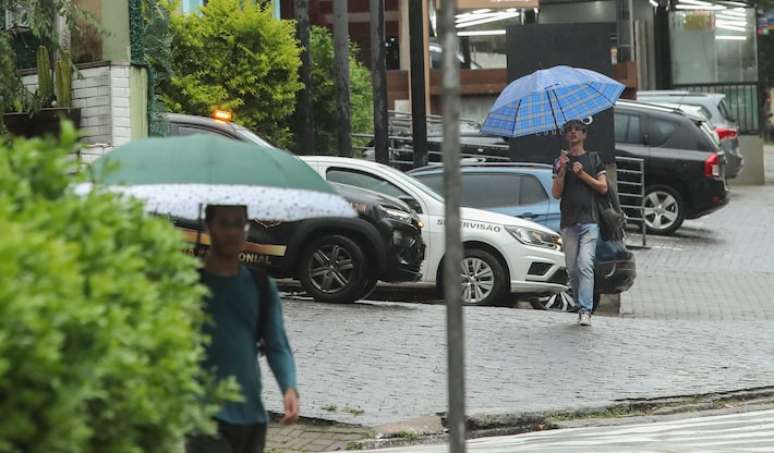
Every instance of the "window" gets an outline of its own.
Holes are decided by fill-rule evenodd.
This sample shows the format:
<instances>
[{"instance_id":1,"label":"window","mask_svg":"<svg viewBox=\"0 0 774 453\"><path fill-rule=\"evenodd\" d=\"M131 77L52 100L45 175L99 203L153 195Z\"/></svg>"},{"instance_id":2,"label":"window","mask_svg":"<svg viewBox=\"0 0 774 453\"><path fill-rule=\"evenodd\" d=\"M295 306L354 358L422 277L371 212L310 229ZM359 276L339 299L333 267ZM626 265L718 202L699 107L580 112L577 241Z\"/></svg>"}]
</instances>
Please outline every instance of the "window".
<instances>
[{"instance_id":1,"label":"window","mask_svg":"<svg viewBox=\"0 0 774 453\"><path fill-rule=\"evenodd\" d=\"M207 0L182 0L182 13L191 13L198 12L201 7L207 5Z\"/></svg>"},{"instance_id":2,"label":"window","mask_svg":"<svg viewBox=\"0 0 774 453\"><path fill-rule=\"evenodd\" d=\"M443 194L443 176L441 172L436 174L426 174L413 176L418 180L430 188L434 191L439 194Z\"/></svg>"},{"instance_id":3,"label":"window","mask_svg":"<svg viewBox=\"0 0 774 453\"><path fill-rule=\"evenodd\" d=\"M615 139L617 143L624 143L641 145L643 144L642 137L640 115L617 113L615 115Z\"/></svg>"},{"instance_id":4,"label":"window","mask_svg":"<svg viewBox=\"0 0 774 453\"><path fill-rule=\"evenodd\" d=\"M397 198L411 197L407 193L393 184L375 176L354 170L342 169L328 169L326 179L331 182L350 185L377 192Z\"/></svg>"},{"instance_id":5,"label":"window","mask_svg":"<svg viewBox=\"0 0 774 453\"><path fill-rule=\"evenodd\" d=\"M535 176L527 175L523 175L521 178L520 203L522 205L526 205L540 203L544 202L548 200L548 196L543 186Z\"/></svg>"},{"instance_id":6,"label":"window","mask_svg":"<svg viewBox=\"0 0 774 453\"><path fill-rule=\"evenodd\" d=\"M519 194L521 186L521 176L513 174L478 173L463 174L463 184L462 205L468 207L485 209L486 208L513 206L519 205Z\"/></svg>"},{"instance_id":7,"label":"window","mask_svg":"<svg viewBox=\"0 0 774 453\"><path fill-rule=\"evenodd\" d=\"M650 122L649 145L652 147L660 147L666 143L678 128L678 124L672 121L654 117L651 117Z\"/></svg>"},{"instance_id":8,"label":"window","mask_svg":"<svg viewBox=\"0 0 774 453\"><path fill-rule=\"evenodd\" d=\"M722 99L718 105L718 108L720 112L724 119L730 122L735 122L736 120L732 114L731 114L727 103L725 99Z\"/></svg>"}]
</instances>

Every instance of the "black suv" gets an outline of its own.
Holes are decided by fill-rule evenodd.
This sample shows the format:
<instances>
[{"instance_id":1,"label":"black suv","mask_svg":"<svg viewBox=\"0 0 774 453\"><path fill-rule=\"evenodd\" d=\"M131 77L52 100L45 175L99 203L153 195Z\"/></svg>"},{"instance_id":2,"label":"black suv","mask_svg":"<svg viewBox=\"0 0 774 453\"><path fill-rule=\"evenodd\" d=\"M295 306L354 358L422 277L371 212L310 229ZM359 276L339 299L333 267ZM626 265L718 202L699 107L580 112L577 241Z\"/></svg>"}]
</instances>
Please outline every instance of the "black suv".
<instances>
[{"instance_id":1,"label":"black suv","mask_svg":"<svg viewBox=\"0 0 774 453\"><path fill-rule=\"evenodd\" d=\"M707 124L699 118L689 116L677 110L629 101L618 101L615 111L616 156L642 158L644 162L645 180L644 214L646 226L650 232L658 234L672 234L680 227L685 219L699 218L725 206L729 201L725 175L726 159Z\"/></svg>"},{"instance_id":2,"label":"black suv","mask_svg":"<svg viewBox=\"0 0 774 453\"><path fill-rule=\"evenodd\" d=\"M246 265L266 267L272 276L279 278L291 278L299 280L306 291L317 300L327 302L350 303L367 296L379 281L396 282L418 281L421 277L420 266L424 258L424 244L421 238L421 224L415 213L402 201L371 191L343 184L332 184L339 194L349 201L358 213L358 218L323 218L292 222L270 222L252 221L247 244L240 258ZM268 145L264 140L241 126L203 117L175 114L166 114L170 135L216 134L237 140ZM192 243L205 244L194 253L203 253L209 241L201 225L194 221L178 219L174 223L184 231Z\"/></svg>"}]
</instances>

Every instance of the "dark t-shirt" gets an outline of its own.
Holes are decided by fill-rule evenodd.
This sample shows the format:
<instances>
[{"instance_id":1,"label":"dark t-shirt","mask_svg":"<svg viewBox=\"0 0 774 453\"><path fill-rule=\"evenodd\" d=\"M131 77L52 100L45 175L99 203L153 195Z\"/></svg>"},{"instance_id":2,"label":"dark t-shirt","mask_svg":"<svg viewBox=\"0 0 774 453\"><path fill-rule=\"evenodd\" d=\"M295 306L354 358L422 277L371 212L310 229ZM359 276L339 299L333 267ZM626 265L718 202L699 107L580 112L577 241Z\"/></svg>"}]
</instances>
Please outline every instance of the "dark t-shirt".
<instances>
[{"instance_id":1,"label":"dark t-shirt","mask_svg":"<svg viewBox=\"0 0 774 453\"><path fill-rule=\"evenodd\" d=\"M561 229L577 224L588 224L597 223L596 213L594 209L594 199L595 193L593 189L574 174L572 167L575 162L582 162L585 172L595 178L606 173L604 164L597 153L588 152L579 156L568 155L569 159L566 172L564 189L560 204L561 214ZM554 174L556 178L559 171L559 159L554 160Z\"/></svg>"}]
</instances>

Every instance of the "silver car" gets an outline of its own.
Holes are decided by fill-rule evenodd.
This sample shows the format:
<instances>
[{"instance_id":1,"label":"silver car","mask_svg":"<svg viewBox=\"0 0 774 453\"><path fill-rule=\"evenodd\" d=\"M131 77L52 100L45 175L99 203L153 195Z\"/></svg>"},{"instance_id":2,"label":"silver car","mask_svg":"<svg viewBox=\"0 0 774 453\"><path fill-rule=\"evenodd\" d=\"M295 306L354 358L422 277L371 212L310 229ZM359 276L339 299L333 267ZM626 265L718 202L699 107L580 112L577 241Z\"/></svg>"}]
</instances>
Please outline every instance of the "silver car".
<instances>
[{"instance_id":1,"label":"silver car","mask_svg":"<svg viewBox=\"0 0 774 453\"><path fill-rule=\"evenodd\" d=\"M699 93L687 91L669 90L667 91L641 91L637 93L638 100L649 103L662 104L672 107L684 105L696 106L701 114L708 118L721 144L721 149L725 152L727 159L727 178L735 178L742 169L744 162L739 146L738 132L740 127L730 112L724 94L712 93Z\"/></svg>"}]
</instances>

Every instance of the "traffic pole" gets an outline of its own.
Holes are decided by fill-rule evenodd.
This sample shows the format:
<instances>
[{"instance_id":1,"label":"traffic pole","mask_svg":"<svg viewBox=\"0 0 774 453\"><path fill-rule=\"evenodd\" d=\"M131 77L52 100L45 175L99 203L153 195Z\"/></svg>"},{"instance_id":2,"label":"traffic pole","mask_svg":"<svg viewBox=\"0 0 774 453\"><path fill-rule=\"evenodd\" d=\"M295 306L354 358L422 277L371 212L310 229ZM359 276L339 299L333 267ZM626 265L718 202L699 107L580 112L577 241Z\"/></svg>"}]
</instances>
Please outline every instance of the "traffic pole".
<instances>
[{"instance_id":1,"label":"traffic pole","mask_svg":"<svg viewBox=\"0 0 774 453\"><path fill-rule=\"evenodd\" d=\"M445 236L446 252L444 262L444 291L447 307L447 324L448 396L449 400L448 421L450 453L462 453L466 452L465 401L464 325L463 306L461 287L461 264L463 260L463 248L460 229L461 221L460 213L461 189L459 124L460 100L459 64L457 57L459 44L455 26L456 0L442 0L440 31L442 49L442 85L443 155L445 212Z\"/></svg>"},{"instance_id":2,"label":"traffic pole","mask_svg":"<svg viewBox=\"0 0 774 453\"><path fill-rule=\"evenodd\" d=\"M349 64L349 21L347 9L348 0L334 0L334 54L336 91L337 123L338 132L337 136L338 150L338 155L342 157L352 157L351 116L350 89Z\"/></svg>"},{"instance_id":3,"label":"traffic pole","mask_svg":"<svg viewBox=\"0 0 774 453\"><path fill-rule=\"evenodd\" d=\"M371 62L373 89L374 115L374 137L375 161L384 164L389 164L388 145L388 132L389 128L387 98L386 42L385 33L384 0L370 0Z\"/></svg>"}]
</instances>

